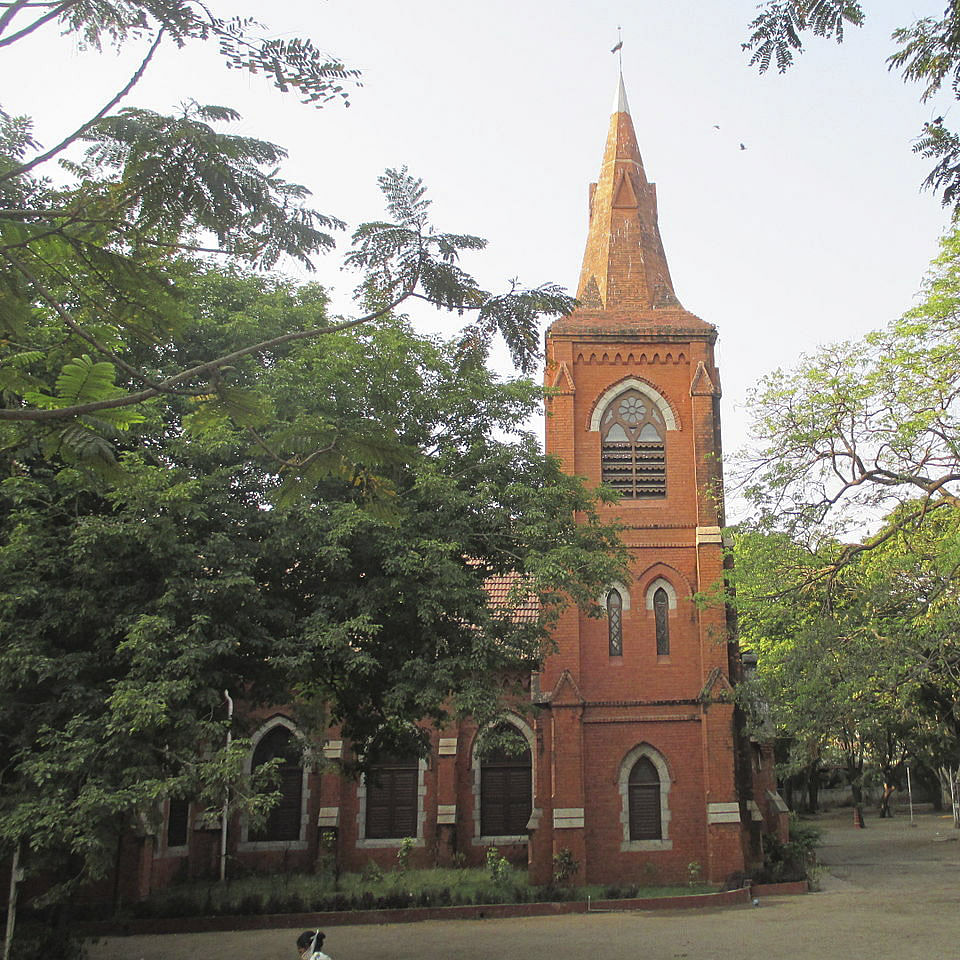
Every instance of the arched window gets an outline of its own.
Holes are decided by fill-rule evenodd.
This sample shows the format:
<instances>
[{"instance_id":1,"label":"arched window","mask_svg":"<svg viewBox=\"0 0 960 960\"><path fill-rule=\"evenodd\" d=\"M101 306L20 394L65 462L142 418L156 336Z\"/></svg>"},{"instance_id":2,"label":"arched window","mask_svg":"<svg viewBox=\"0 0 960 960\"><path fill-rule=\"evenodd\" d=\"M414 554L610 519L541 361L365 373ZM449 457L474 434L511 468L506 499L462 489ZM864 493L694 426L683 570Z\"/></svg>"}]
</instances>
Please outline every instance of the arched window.
<instances>
[{"instance_id":1,"label":"arched window","mask_svg":"<svg viewBox=\"0 0 960 960\"><path fill-rule=\"evenodd\" d=\"M660 778L655 766L648 757L643 756L635 763L630 772L628 782L629 826L629 837L631 841L642 840L658 840L662 838L661 815L661 801Z\"/></svg>"},{"instance_id":2,"label":"arched window","mask_svg":"<svg viewBox=\"0 0 960 960\"><path fill-rule=\"evenodd\" d=\"M611 589L607 596L608 637L609 651L609 656L622 656L622 598L619 590Z\"/></svg>"},{"instance_id":3,"label":"arched window","mask_svg":"<svg viewBox=\"0 0 960 960\"><path fill-rule=\"evenodd\" d=\"M655 621L656 643L657 654L663 656L669 655L670 651L669 622L668 616L669 608L669 596L664 588L660 587L654 592L653 605Z\"/></svg>"},{"instance_id":4,"label":"arched window","mask_svg":"<svg viewBox=\"0 0 960 960\"><path fill-rule=\"evenodd\" d=\"M280 759L276 785L267 789L279 789L281 799L271 810L266 821L259 830L251 831L249 839L254 842L271 841L294 841L300 839L302 790L303 781L302 756L298 742L290 729L283 725L275 725L261 738L254 749L251 766L251 772L271 760Z\"/></svg>"},{"instance_id":5,"label":"arched window","mask_svg":"<svg viewBox=\"0 0 960 960\"><path fill-rule=\"evenodd\" d=\"M417 837L418 787L419 762L415 757L384 756L371 765L366 776L366 805L365 838L370 839L398 839L408 837Z\"/></svg>"},{"instance_id":6,"label":"arched window","mask_svg":"<svg viewBox=\"0 0 960 960\"><path fill-rule=\"evenodd\" d=\"M484 837L517 836L525 834L532 808L532 775L531 752L525 738L513 726L502 726L496 729L497 744L486 751L481 750L480 763L480 831Z\"/></svg>"},{"instance_id":7,"label":"arched window","mask_svg":"<svg viewBox=\"0 0 960 960\"><path fill-rule=\"evenodd\" d=\"M602 481L615 489L625 498L649 498L664 497L666 492L665 437L666 426L656 404L637 389L629 389L618 396L608 405L601 419L601 467Z\"/></svg>"}]
</instances>

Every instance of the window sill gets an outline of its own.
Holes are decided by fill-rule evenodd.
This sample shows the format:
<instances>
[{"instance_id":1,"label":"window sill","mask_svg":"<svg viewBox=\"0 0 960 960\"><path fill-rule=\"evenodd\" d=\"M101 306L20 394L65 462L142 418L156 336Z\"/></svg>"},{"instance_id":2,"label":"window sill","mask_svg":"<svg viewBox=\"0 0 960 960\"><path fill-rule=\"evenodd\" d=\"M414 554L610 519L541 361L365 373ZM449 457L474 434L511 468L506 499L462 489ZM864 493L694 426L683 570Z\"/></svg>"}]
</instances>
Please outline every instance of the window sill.
<instances>
[{"instance_id":1,"label":"window sill","mask_svg":"<svg viewBox=\"0 0 960 960\"><path fill-rule=\"evenodd\" d=\"M257 852L280 851L304 851L308 849L308 845L305 840L287 841L251 841L247 840L240 842L237 846L238 852Z\"/></svg>"},{"instance_id":2,"label":"window sill","mask_svg":"<svg viewBox=\"0 0 960 960\"><path fill-rule=\"evenodd\" d=\"M621 852L667 851L673 849L672 840L643 840L625 841L621 843L620 848Z\"/></svg>"},{"instance_id":3,"label":"window sill","mask_svg":"<svg viewBox=\"0 0 960 960\"><path fill-rule=\"evenodd\" d=\"M364 838L356 840L356 847L359 849L380 849L399 848L408 838ZM413 847L425 847L425 840L422 838L413 838Z\"/></svg>"},{"instance_id":4,"label":"window sill","mask_svg":"<svg viewBox=\"0 0 960 960\"><path fill-rule=\"evenodd\" d=\"M474 837L471 842L473 846L519 845L526 845L528 842L528 837L525 833L524 835L484 836Z\"/></svg>"}]
</instances>

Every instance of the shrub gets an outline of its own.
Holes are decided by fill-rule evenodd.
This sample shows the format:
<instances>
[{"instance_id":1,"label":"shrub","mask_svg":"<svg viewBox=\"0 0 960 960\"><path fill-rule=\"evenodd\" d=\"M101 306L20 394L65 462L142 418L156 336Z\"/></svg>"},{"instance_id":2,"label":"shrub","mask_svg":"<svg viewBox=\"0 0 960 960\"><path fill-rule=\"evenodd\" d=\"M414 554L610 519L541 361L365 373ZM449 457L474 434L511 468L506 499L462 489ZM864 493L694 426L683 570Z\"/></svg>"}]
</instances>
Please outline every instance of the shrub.
<instances>
[{"instance_id":1,"label":"shrub","mask_svg":"<svg viewBox=\"0 0 960 960\"><path fill-rule=\"evenodd\" d=\"M409 864L410 855L416 841L411 837L406 837L402 839L396 853L396 872L401 875L406 874Z\"/></svg>"},{"instance_id":2,"label":"shrub","mask_svg":"<svg viewBox=\"0 0 960 960\"><path fill-rule=\"evenodd\" d=\"M564 884L569 883L579 870L579 863L574 857L570 849L565 847L560 849L553 859L553 879L554 883Z\"/></svg>"},{"instance_id":3,"label":"shrub","mask_svg":"<svg viewBox=\"0 0 960 960\"><path fill-rule=\"evenodd\" d=\"M498 847L492 846L487 848L486 857L486 865L490 878L496 885L500 886L506 883L510 877L512 870L509 860L501 856Z\"/></svg>"},{"instance_id":4,"label":"shrub","mask_svg":"<svg viewBox=\"0 0 960 960\"><path fill-rule=\"evenodd\" d=\"M764 866L754 878L762 882L783 882L813 880L817 864L816 849L820 840L820 833L818 829L808 824L803 824L794 818L790 822L790 838L785 844L772 836L764 836Z\"/></svg>"}]
</instances>

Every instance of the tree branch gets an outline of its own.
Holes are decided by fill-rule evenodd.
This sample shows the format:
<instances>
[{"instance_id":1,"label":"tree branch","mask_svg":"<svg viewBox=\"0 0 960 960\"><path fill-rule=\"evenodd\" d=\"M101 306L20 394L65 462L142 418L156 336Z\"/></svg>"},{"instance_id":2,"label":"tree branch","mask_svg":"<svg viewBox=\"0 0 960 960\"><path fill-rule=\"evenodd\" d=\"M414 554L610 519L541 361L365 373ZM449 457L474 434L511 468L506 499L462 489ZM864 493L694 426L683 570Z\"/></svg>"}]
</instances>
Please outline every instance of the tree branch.
<instances>
[{"instance_id":1,"label":"tree branch","mask_svg":"<svg viewBox=\"0 0 960 960\"><path fill-rule=\"evenodd\" d=\"M6 38L0 40L0 47L7 46L28 35L46 23L60 15L64 11L75 4L79 0L66 0L59 4L31 24ZM19 11L32 4L21 4L15 3L0 19L0 34L6 28Z\"/></svg>"},{"instance_id":2,"label":"tree branch","mask_svg":"<svg viewBox=\"0 0 960 960\"><path fill-rule=\"evenodd\" d=\"M0 182L23 175L60 152L81 136L101 119L126 96L141 78L159 46L165 30L161 27L144 60L128 82L98 113L57 145L44 153L39 155L27 163L14 168L0 176ZM0 46L4 45L5 41L0 40Z\"/></svg>"},{"instance_id":3,"label":"tree branch","mask_svg":"<svg viewBox=\"0 0 960 960\"><path fill-rule=\"evenodd\" d=\"M290 342L313 338L354 328L383 317L409 298L411 291L407 290L383 307L356 319L303 331L299 331L272 338L237 350L210 361L199 363L149 388L122 396L51 410L41 409L8 408L0 409L0 421L33 422L49 422L68 419L106 409L114 409L134 405L167 393L176 392L170 389L201 375L209 375L218 369L244 357L263 352Z\"/></svg>"}]
</instances>

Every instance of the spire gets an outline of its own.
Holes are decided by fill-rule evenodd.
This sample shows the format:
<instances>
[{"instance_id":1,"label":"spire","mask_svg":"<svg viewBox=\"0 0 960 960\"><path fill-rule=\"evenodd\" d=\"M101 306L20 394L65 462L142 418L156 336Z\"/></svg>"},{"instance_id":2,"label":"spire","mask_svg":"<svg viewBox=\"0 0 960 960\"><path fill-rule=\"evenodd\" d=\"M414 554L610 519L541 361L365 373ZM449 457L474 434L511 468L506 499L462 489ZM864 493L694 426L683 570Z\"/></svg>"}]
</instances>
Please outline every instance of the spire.
<instances>
[{"instance_id":1,"label":"spire","mask_svg":"<svg viewBox=\"0 0 960 960\"><path fill-rule=\"evenodd\" d=\"M662 245L657 220L656 188L646 178L621 73L619 77L599 179L590 189L590 224L577 295L586 309L610 309L625 308L641 311L665 308L679 309Z\"/></svg>"}]
</instances>

